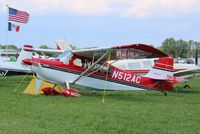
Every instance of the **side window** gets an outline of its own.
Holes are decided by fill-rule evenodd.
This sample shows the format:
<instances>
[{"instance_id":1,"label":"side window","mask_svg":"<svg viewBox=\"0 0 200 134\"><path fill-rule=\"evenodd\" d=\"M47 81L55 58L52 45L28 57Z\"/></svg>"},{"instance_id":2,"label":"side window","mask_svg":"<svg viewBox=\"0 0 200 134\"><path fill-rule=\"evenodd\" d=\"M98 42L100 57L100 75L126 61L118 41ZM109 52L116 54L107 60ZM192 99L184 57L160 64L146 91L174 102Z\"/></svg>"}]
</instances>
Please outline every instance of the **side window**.
<instances>
[{"instance_id":1,"label":"side window","mask_svg":"<svg viewBox=\"0 0 200 134\"><path fill-rule=\"evenodd\" d=\"M139 62L134 62L136 63L128 63L128 69L130 70L137 69L141 69L141 66Z\"/></svg>"},{"instance_id":2,"label":"side window","mask_svg":"<svg viewBox=\"0 0 200 134\"><path fill-rule=\"evenodd\" d=\"M144 68L147 68L148 69L152 67L152 65L151 61L144 61L143 64Z\"/></svg>"},{"instance_id":3,"label":"side window","mask_svg":"<svg viewBox=\"0 0 200 134\"><path fill-rule=\"evenodd\" d=\"M81 67L82 66L81 59L76 58L73 62L74 65Z\"/></svg>"},{"instance_id":4,"label":"side window","mask_svg":"<svg viewBox=\"0 0 200 134\"><path fill-rule=\"evenodd\" d=\"M80 59L80 61L81 67L85 69L88 68L92 65L92 62L85 59Z\"/></svg>"},{"instance_id":5,"label":"side window","mask_svg":"<svg viewBox=\"0 0 200 134\"><path fill-rule=\"evenodd\" d=\"M123 70L127 69L126 68L126 66L124 65L119 65L118 67Z\"/></svg>"},{"instance_id":6,"label":"side window","mask_svg":"<svg viewBox=\"0 0 200 134\"><path fill-rule=\"evenodd\" d=\"M69 64L70 61L73 56L74 55L70 52L64 52L64 53L58 56L57 58L64 64Z\"/></svg>"},{"instance_id":7,"label":"side window","mask_svg":"<svg viewBox=\"0 0 200 134\"><path fill-rule=\"evenodd\" d=\"M109 67L106 65L102 65L99 64L95 65L93 72L94 71L98 72L102 74L107 74L107 70L108 71L108 75L110 75L112 73L113 69L113 67L109 66Z\"/></svg>"}]
</instances>

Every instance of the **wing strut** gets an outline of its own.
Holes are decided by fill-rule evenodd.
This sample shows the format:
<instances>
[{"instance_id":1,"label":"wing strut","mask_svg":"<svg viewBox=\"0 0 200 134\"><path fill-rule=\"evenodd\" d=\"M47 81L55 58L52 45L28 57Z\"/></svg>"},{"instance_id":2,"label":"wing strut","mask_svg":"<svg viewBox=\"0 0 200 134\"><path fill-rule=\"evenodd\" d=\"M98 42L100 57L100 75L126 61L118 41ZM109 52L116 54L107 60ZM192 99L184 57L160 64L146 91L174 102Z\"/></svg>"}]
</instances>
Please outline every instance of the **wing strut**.
<instances>
[{"instance_id":1,"label":"wing strut","mask_svg":"<svg viewBox=\"0 0 200 134\"><path fill-rule=\"evenodd\" d=\"M101 57L93 64L81 74L79 74L81 75L77 77L74 81L70 82L71 83L75 83L77 81L83 76L91 70L91 68L92 68L102 60L108 53L108 51Z\"/></svg>"}]
</instances>

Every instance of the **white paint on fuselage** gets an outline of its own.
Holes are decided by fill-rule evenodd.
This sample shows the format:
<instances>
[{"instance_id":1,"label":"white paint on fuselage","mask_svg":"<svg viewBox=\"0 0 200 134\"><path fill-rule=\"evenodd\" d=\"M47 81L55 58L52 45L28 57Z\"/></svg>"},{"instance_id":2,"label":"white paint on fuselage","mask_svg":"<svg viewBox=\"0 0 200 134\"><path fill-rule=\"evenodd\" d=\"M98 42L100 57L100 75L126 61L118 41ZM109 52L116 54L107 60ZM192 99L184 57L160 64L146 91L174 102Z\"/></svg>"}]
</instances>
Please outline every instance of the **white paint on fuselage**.
<instances>
[{"instance_id":1,"label":"white paint on fuselage","mask_svg":"<svg viewBox=\"0 0 200 134\"><path fill-rule=\"evenodd\" d=\"M76 79L79 75L77 74L70 73L61 71L48 68L44 68L40 66L32 66L32 70L37 73L37 77L44 80L59 84L69 83ZM94 88L97 89L102 89L100 90L107 88L105 89L112 90L143 90L145 89L135 87L122 84L108 81L103 80L90 77L83 77L75 83L78 85Z\"/></svg>"},{"instance_id":2,"label":"white paint on fuselage","mask_svg":"<svg viewBox=\"0 0 200 134\"><path fill-rule=\"evenodd\" d=\"M17 72L26 73L31 72L30 67L28 66L23 65L16 62L2 61L0 59L0 72L1 70L0 76L6 76L8 72Z\"/></svg>"}]
</instances>

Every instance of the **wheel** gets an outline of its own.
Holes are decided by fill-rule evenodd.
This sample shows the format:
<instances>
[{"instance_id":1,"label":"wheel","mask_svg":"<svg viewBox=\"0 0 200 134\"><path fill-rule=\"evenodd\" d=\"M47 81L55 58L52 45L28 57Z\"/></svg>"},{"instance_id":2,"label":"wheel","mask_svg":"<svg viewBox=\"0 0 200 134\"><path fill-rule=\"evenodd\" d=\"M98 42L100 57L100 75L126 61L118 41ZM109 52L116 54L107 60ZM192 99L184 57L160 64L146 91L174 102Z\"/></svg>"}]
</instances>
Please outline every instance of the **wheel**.
<instances>
[{"instance_id":1,"label":"wheel","mask_svg":"<svg viewBox=\"0 0 200 134\"><path fill-rule=\"evenodd\" d=\"M185 88L189 88L191 87L187 84L183 87Z\"/></svg>"}]
</instances>

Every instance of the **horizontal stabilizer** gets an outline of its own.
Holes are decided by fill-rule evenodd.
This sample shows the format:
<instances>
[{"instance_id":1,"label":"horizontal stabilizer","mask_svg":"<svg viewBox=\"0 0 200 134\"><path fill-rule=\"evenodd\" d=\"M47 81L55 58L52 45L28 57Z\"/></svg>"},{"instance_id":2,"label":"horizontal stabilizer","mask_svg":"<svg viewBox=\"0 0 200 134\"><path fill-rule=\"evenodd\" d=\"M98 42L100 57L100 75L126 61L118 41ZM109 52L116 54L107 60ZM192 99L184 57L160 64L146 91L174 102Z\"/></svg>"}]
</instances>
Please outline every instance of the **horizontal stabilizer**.
<instances>
[{"instance_id":1,"label":"horizontal stabilizer","mask_svg":"<svg viewBox=\"0 0 200 134\"><path fill-rule=\"evenodd\" d=\"M152 69L149 69L151 70L147 73L146 77L147 77L158 80L172 80L173 78L174 71L173 68L173 57L162 57L164 58L159 58L156 62Z\"/></svg>"},{"instance_id":2,"label":"horizontal stabilizer","mask_svg":"<svg viewBox=\"0 0 200 134\"><path fill-rule=\"evenodd\" d=\"M175 72L174 75L175 76L177 77L186 76L197 74L199 73L200 75L200 68L191 68L193 69L188 69Z\"/></svg>"}]
</instances>

